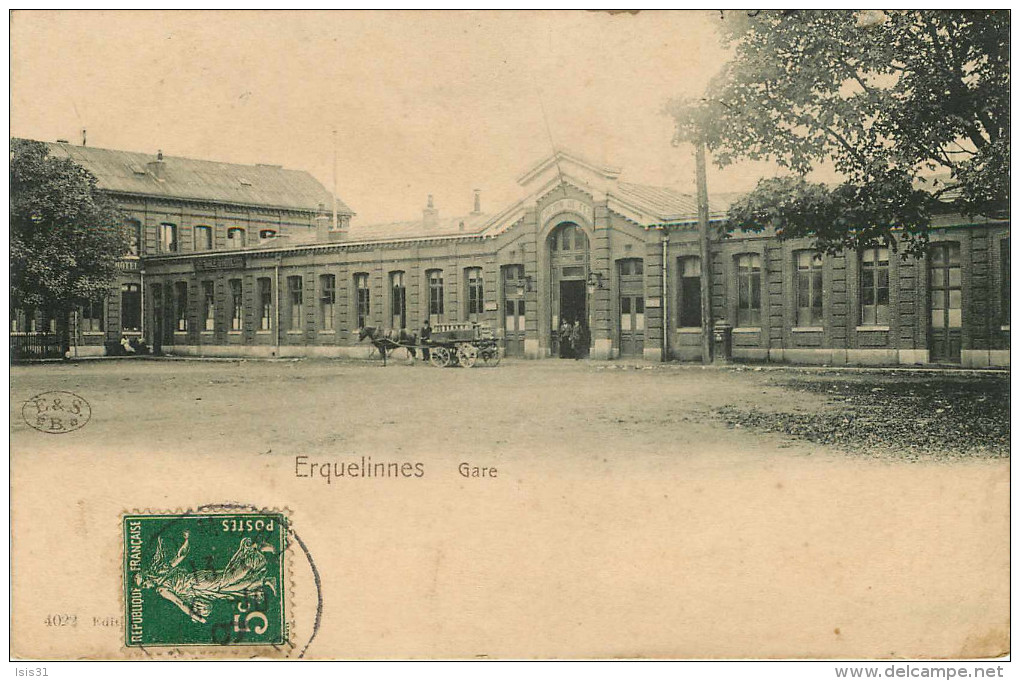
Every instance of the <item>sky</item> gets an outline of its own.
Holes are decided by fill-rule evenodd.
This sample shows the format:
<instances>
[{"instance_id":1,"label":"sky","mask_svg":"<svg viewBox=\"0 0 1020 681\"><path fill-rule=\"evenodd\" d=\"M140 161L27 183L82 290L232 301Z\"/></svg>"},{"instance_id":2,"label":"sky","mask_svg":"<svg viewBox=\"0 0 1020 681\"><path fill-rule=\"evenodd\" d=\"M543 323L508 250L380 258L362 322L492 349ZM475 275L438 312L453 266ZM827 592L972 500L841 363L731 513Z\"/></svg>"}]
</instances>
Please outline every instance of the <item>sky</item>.
<instances>
[{"instance_id":1,"label":"sky","mask_svg":"<svg viewBox=\"0 0 1020 681\"><path fill-rule=\"evenodd\" d=\"M332 189L334 148L337 160L337 194L356 211L359 224L416 218L432 193L442 215L461 215L471 211L474 188L482 191L483 211L496 212L523 195L515 179L558 147L623 170L621 180L694 191L693 148L672 145L672 120L661 111L669 97L700 94L728 57L716 34L720 12L644 11L637 14L594 12L273 12L15 11L11 20L11 135L43 140L67 139L80 144L82 127L91 146L242 163L270 163L307 171ZM721 170L709 168L709 191L749 191L761 176L777 173L772 165L747 163Z\"/></svg>"}]
</instances>

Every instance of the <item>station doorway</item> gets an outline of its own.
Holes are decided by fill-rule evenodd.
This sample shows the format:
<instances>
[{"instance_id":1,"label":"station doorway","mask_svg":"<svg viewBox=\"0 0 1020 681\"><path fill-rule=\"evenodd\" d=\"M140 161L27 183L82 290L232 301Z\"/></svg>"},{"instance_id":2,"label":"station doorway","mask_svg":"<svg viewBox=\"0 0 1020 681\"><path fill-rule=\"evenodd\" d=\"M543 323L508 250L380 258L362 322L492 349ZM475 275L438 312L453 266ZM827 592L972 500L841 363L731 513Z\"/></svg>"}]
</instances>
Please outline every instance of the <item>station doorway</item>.
<instances>
[{"instance_id":1,"label":"station doorway","mask_svg":"<svg viewBox=\"0 0 1020 681\"><path fill-rule=\"evenodd\" d=\"M550 268L551 348L553 356L566 357L587 356L591 339L587 282L589 267L589 240L583 229L573 222L566 222L557 226L549 235ZM571 348L564 343L560 333L566 323L573 325L580 322L582 343L580 348Z\"/></svg>"}]
</instances>

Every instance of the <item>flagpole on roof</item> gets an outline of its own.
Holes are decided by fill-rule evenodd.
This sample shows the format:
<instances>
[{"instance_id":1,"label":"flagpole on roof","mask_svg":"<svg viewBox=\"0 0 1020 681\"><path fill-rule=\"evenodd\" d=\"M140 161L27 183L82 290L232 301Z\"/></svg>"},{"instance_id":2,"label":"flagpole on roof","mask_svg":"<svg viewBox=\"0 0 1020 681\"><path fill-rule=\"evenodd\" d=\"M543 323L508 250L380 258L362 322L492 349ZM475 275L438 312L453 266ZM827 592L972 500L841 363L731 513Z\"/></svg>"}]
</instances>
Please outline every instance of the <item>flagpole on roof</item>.
<instances>
[{"instance_id":1,"label":"flagpole on roof","mask_svg":"<svg viewBox=\"0 0 1020 681\"><path fill-rule=\"evenodd\" d=\"M335 127L332 131L333 153L332 184L333 182L332 193L332 228L334 231L338 229L337 218L337 131Z\"/></svg>"}]
</instances>

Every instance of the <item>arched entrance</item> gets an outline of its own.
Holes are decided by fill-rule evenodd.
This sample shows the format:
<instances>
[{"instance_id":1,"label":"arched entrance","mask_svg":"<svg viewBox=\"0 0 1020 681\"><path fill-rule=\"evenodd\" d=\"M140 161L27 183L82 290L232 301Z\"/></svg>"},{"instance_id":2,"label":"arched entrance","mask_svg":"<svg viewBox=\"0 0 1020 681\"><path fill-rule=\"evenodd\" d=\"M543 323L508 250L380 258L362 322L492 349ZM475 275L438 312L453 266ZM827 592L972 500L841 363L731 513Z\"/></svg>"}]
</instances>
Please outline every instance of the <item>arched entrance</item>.
<instances>
[{"instance_id":1,"label":"arched entrance","mask_svg":"<svg viewBox=\"0 0 1020 681\"><path fill-rule=\"evenodd\" d=\"M586 284L589 271L589 240L583 229L574 222L563 222L550 232L547 241L550 257L550 269L551 349L554 356L572 356L567 347L560 343L560 330L565 322L573 325L578 323L582 325L581 355L587 355L591 339L589 314L590 306Z\"/></svg>"}]
</instances>

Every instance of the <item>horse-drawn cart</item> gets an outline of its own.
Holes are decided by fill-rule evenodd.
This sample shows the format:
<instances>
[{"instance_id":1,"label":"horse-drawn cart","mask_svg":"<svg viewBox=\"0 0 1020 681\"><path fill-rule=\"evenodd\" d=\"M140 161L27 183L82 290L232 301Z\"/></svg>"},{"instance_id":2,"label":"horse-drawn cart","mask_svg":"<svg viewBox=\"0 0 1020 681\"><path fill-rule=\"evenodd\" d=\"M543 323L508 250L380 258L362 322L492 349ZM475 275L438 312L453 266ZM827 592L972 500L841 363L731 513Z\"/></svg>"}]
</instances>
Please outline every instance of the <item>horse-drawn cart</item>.
<instances>
[{"instance_id":1,"label":"horse-drawn cart","mask_svg":"<svg viewBox=\"0 0 1020 681\"><path fill-rule=\"evenodd\" d=\"M485 365L496 366L501 358L499 343L490 326L469 322L465 323L437 324L432 331L431 338L423 343L423 349L428 350L429 360L432 365L440 368L458 365L467 368L473 367L480 359Z\"/></svg>"}]
</instances>

